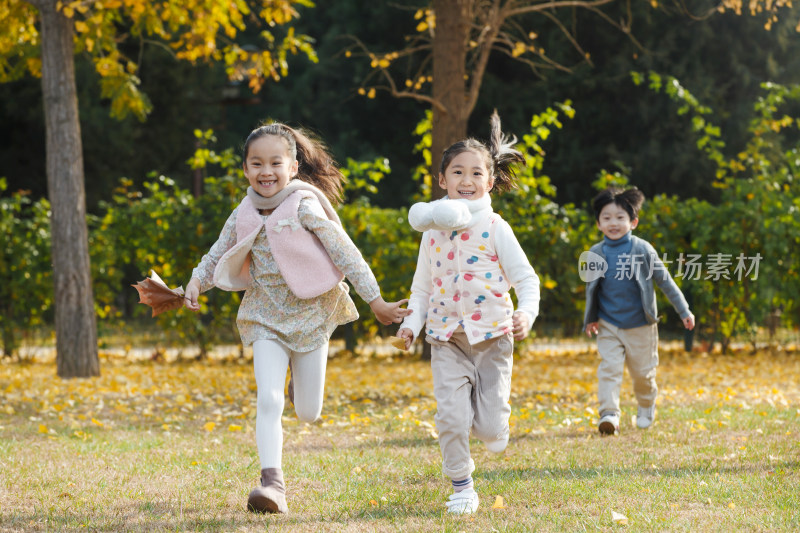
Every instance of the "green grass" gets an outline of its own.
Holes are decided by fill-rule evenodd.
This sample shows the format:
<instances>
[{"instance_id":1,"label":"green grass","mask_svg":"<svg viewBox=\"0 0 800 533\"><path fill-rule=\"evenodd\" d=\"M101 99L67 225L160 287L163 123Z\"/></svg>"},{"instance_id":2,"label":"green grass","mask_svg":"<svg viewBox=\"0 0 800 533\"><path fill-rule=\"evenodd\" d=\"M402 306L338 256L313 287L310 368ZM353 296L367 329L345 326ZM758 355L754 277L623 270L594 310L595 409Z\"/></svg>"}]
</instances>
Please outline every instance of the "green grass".
<instances>
[{"instance_id":1,"label":"green grass","mask_svg":"<svg viewBox=\"0 0 800 533\"><path fill-rule=\"evenodd\" d=\"M290 515L260 516L245 512L246 496L260 474L254 436L254 386L248 365L223 363L157 365L104 360L104 376L96 380L59 381L51 364L0 364L0 531L611 531L790 531L800 529L800 387L800 358L792 354L721 356L662 355L659 382L662 389L656 423L648 432L634 429L629 418L635 409L627 376L623 386L624 417L620 436L601 438L594 429L594 355L584 353L565 355L526 355L515 362L511 443L504 455L490 455L479 442L473 440L474 478L482 503L475 516L453 517L444 512L444 502L450 493L449 481L441 476L439 445L435 439L429 369L423 361L375 359L334 359L330 362L323 419L311 425L298 422L288 407L284 415L284 466ZM628 516L628 526L613 524L611 510ZM491 508L498 495L504 499L504 509Z\"/></svg>"}]
</instances>

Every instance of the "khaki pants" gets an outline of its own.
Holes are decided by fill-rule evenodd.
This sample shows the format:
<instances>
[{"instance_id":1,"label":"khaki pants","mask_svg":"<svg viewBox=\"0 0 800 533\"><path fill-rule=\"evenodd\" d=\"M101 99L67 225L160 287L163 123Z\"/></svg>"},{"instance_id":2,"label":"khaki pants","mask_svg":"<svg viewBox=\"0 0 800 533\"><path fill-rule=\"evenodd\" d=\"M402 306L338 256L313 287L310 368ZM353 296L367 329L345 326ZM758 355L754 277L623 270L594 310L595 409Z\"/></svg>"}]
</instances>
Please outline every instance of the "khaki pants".
<instances>
[{"instance_id":1,"label":"khaki pants","mask_svg":"<svg viewBox=\"0 0 800 533\"><path fill-rule=\"evenodd\" d=\"M600 319L597 340L601 362L597 370L599 410L600 417L607 414L620 415L619 398L624 366L627 366L633 382L634 391L638 404L643 407L654 405L658 390L655 379L658 362L658 332L656 324L642 326L637 328L621 329Z\"/></svg>"},{"instance_id":2,"label":"khaki pants","mask_svg":"<svg viewBox=\"0 0 800 533\"><path fill-rule=\"evenodd\" d=\"M431 362L437 410L435 421L443 458L443 474L454 480L466 479L474 470L474 463L470 456L469 443L470 430L480 440L489 443L508 439L511 408L509 403L513 356L513 338L510 334L470 345L464 332L459 328L447 343L426 337L431 346Z\"/></svg>"}]
</instances>

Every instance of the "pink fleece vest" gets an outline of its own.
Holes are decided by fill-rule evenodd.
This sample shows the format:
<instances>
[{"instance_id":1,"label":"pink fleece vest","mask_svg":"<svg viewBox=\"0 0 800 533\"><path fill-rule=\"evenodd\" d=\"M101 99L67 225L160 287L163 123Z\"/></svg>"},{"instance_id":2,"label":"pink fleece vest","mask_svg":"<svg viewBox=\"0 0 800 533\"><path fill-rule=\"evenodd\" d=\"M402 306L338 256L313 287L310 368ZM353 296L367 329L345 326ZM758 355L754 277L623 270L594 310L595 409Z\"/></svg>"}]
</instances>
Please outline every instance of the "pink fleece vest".
<instances>
[{"instance_id":1,"label":"pink fleece vest","mask_svg":"<svg viewBox=\"0 0 800 533\"><path fill-rule=\"evenodd\" d=\"M225 290L244 290L250 287L251 281L249 270L251 247L263 224L271 251L282 276L291 290L298 298L307 299L319 296L332 289L344 279L344 275L334 264L317 236L303 227L299 219L298 212L300 201L305 197L316 199L312 192L300 190L291 194L264 220L246 196L242 201L237 214L236 224L237 244L223 255L215 268L214 281L217 286Z\"/></svg>"}]
</instances>

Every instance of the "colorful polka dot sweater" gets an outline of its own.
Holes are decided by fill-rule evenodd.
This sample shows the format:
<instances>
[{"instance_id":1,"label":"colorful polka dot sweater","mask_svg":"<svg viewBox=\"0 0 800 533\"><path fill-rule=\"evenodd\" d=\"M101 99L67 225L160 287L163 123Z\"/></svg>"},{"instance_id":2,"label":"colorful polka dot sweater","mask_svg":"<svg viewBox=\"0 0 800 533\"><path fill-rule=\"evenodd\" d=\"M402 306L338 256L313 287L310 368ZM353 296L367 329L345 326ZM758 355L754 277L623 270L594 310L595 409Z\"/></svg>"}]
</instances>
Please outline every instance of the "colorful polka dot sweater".
<instances>
[{"instance_id":1,"label":"colorful polka dot sweater","mask_svg":"<svg viewBox=\"0 0 800 533\"><path fill-rule=\"evenodd\" d=\"M463 328L471 344L506 334L512 331L513 304L508 289L515 287L521 311L527 313L531 325L538 314L539 292L539 280L507 223L488 206L474 213L468 227L454 230L439 228L429 229L423 233L418 262L408 308L415 310L400 326L410 328L416 336L420 330L438 340L448 340L459 327Z\"/></svg>"}]
</instances>

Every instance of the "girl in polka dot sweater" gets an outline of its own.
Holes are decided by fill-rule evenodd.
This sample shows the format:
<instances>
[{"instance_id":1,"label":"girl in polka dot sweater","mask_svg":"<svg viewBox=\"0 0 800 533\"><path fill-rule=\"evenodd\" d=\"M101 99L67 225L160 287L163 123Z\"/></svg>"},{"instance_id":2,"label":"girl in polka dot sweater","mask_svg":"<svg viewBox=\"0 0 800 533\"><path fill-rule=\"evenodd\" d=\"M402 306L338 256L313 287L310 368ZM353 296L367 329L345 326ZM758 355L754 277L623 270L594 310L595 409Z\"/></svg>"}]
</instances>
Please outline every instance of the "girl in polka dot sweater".
<instances>
[{"instance_id":1,"label":"girl in polka dot sweater","mask_svg":"<svg viewBox=\"0 0 800 533\"><path fill-rule=\"evenodd\" d=\"M408 309L413 310L405 319L398 332L408 348L423 328L431 349L431 363L438 410L435 418L443 459L443 471L452 481L454 492L446 503L449 513L474 513L479 503L471 475L475 468L469 449L470 432L496 454L503 452L508 444L510 408L509 403L514 341L526 338L538 313L539 301L539 280L508 223L492 210L490 192L508 190L516 186L513 164L524 163L523 155L512 147L516 139L509 140L502 135L497 113L491 117L492 133L488 146L474 139L457 142L444 151L439 174L439 184L448 194L441 200L413 205L409 211L409 224L423 233ZM515 311L508 291L513 286L519 306Z\"/></svg>"}]
</instances>

